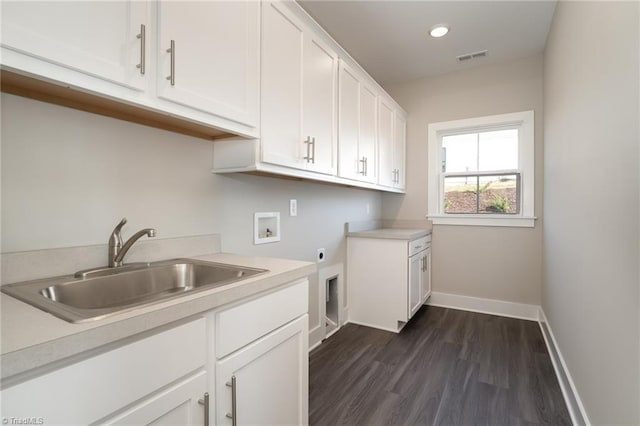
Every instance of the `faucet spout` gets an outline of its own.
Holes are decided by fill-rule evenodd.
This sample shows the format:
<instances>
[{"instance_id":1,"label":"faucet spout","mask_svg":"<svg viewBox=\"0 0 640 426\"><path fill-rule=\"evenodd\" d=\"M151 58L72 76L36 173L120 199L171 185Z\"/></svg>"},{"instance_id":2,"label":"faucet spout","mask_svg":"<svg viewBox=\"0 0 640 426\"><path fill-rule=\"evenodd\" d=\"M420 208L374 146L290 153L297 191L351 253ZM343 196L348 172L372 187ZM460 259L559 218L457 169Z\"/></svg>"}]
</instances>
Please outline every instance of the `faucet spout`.
<instances>
[{"instance_id":1,"label":"faucet spout","mask_svg":"<svg viewBox=\"0 0 640 426\"><path fill-rule=\"evenodd\" d=\"M145 235L149 237L155 237L156 233L155 229L151 228L146 228L137 232L124 243L123 242L121 234L121 229L127 221L124 217L113 231L109 239L109 252L108 267L118 267L122 266L124 257L129 250L138 239Z\"/></svg>"}]
</instances>

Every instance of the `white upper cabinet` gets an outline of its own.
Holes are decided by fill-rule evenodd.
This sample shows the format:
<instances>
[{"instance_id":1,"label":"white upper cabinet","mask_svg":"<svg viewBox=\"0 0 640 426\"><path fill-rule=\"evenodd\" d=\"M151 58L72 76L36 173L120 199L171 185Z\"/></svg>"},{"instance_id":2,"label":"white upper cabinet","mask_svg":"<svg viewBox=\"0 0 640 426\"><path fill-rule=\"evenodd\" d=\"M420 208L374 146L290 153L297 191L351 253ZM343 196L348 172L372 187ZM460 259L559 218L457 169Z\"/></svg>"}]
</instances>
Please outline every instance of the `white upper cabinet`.
<instances>
[{"instance_id":1,"label":"white upper cabinet","mask_svg":"<svg viewBox=\"0 0 640 426\"><path fill-rule=\"evenodd\" d=\"M379 170L380 175L379 182L381 185L392 186L395 184L396 176L393 159L394 157L394 115L393 106L386 102L384 98L380 98L379 105L379 113L378 117L379 121L378 131L379 141L379 151L380 155Z\"/></svg>"},{"instance_id":2,"label":"white upper cabinet","mask_svg":"<svg viewBox=\"0 0 640 426\"><path fill-rule=\"evenodd\" d=\"M406 120L403 114L396 110L394 114L394 134L393 157L393 169L395 172L394 188L404 191L406 187Z\"/></svg>"},{"instance_id":3,"label":"white upper cabinet","mask_svg":"<svg viewBox=\"0 0 640 426\"><path fill-rule=\"evenodd\" d=\"M171 115L175 129L180 127L179 117L187 130L193 123L213 131L200 133L259 136L260 3L253 1L115 1L36 2L24 1L10 1L2 3L2 64L4 69L74 89L65 91L69 98L102 106L105 102L82 95L87 93L108 99L110 111L117 117L125 117L131 112L130 105L138 107L138 115L155 114L144 122L164 122L167 115Z\"/></svg>"},{"instance_id":4,"label":"white upper cabinet","mask_svg":"<svg viewBox=\"0 0 640 426\"><path fill-rule=\"evenodd\" d=\"M102 1L98 2L74 1L41 1L37 2L23 1L2 1L2 46L9 50L3 53L3 64L32 71L44 70L32 61L37 59L56 68L76 71L89 77L94 77L135 90L144 90L145 84L143 69L144 56L149 50L149 1Z\"/></svg>"},{"instance_id":5,"label":"white upper cabinet","mask_svg":"<svg viewBox=\"0 0 640 426\"><path fill-rule=\"evenodd\" d=\"M303 25L282 4L265 2L262 5L262 58L261 119L262 161L290 167L305 168L302 152L301 128L302 106L302 72L303 50Z\"/></svg>"},{"instance_id":6,"label":"white upper cabinet","mask_svg":"<svg viewBox=\"0 0 640 426\"><path fill-rule=\"evenodd\" d=\"M406 121L403 114L399 110L392 102L380 96L378 113L379 125L378 129L379 143L379 184L385 186L404 190L405 186L405 157L406 135Z\"/></svg>"},{"instance_id":7,"label":"white upper cabinet","mask_svg":"<svg viewBox=\"0 0 640 426\"><path fill-rule=\"evenodd\" d=\"M340 64L339 87L339 177L369 182L377 182L377 131L376 127L377 119L377 93L365 83L362 77L341 60Z\"/></svg>"},{"instance_id":8,"label":"white upper cabinet","mask_svg":"<svg viewBox=\"0 0 640 426\"><path fill-rule=\"evenodd\" d=\"M259 44L260 4L254 1L192 1L188 2L170 1L160 1L158 5L157 82L158 97L250 126L255 128L258 123Z\"/></svg>"},{"instance_id":9,"label":"white upper cabinet","mask_svg":"<svg viewBox=\"0 0 640 426\"><path fill-rule=\"evenodd\" d=\"M307 169L326 174L337 174L337 79L338 59L336 54L317 38L306 36L305 41L303 72L303 135L307 141L311 140L310 153L310 159L307 163Z\"/></svg>"},{"instance_id":10,"label":"white upper cabinet","mask_svg":"<svg viewBox=\"0 0 640 426\"><path fill-rule=\"evenodd\" d=\"M262 14L262 160L269 163L334 175L336 168L336 132L335 128L337 55L311 33L282 2L264 2Z\"/></svg>"}]
</instances>

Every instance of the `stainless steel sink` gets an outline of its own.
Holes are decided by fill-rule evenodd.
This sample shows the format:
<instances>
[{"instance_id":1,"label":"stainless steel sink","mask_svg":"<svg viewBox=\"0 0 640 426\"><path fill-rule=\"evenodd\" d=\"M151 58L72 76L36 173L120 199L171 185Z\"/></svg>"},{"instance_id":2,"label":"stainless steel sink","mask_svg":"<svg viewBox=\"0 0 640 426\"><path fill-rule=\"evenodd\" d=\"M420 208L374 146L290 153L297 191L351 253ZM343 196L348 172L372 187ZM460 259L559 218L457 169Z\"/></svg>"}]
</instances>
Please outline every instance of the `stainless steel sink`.
<instances>
[{"instance_id":1,"label":"stainless steel sink","mask_svg":"<svg viewBox=\"0 0 640 426\"><path fill-rule=\"evenodd\" d=\"M229 284L266 271L266 270L188 259L174 259L166 261L137 265L132 268L106 268L94 274L84 274L87 278L62 277L55 279L31 281L26 283L10 284L2 287L3 292L63 319L75 323L104 318L108 316L198 291Z\"/></svg>"}]
</instances>

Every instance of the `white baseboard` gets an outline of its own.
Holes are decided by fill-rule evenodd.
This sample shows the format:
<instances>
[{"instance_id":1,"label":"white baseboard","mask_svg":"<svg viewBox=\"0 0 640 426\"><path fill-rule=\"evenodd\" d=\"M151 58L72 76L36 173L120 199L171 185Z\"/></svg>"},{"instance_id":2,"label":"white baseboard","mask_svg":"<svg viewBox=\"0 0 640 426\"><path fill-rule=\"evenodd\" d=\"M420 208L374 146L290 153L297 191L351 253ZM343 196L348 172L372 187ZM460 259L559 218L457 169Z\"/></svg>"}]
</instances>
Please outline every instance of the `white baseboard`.
<instances>
[{"instance_id":1,"label":"white baseboard","mask_svg":"<svg viewBox=\"0 0 640 426\"><path fill-rule=\"evenodd\" d=\"M573 424L576 425L591 425L574 383L547 319L542 307L539 308L539 322L542 333L551 358L554 369Z\"/></svg>"},{"instance_id":2,"label":"white baseboard","mask_svg":"<svg viewBox=\"0 0 640 426\"><path fill-rule=\"evenodd\" d=\"M324 337L325 329L319 325L309 331L309 352L314 349L321 344Z\"/></svg>"},{"instance_id":3,"label":"white baseboard","mask_svg":"<svg viewBox=\"0 0 640 426\"><path fill-rule=\"evenodd\" d=\"M482 313L514 318L538 321L539 305L526 304L497 300L437 292L432 292L431 296L427 303L429 305Z\"/></svg>"}]
</instances>

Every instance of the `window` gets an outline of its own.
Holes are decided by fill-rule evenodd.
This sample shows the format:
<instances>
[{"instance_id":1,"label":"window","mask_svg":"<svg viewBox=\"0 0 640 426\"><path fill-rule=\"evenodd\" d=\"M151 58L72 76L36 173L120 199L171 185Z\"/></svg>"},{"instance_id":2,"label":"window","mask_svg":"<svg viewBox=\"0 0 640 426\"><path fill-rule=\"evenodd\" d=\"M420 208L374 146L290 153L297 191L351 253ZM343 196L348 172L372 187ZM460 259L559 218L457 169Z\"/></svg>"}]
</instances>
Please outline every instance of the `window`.
<instances>
[{"instance_id":1,"label":"window","mask_svg":"<svg viewBox=\"0 0 640 426\"><path fill-rule=\"evenodd\" d=\"M428 217L435 224L505 226L534 226L534 137L533 133L534 117L533 111L524 112L429 124L429 208Z\"/></svg>"}]
</instances>

